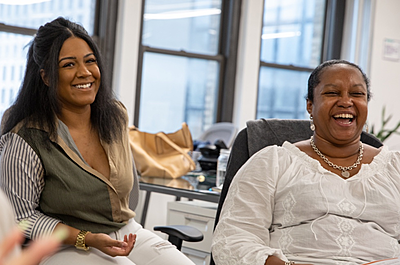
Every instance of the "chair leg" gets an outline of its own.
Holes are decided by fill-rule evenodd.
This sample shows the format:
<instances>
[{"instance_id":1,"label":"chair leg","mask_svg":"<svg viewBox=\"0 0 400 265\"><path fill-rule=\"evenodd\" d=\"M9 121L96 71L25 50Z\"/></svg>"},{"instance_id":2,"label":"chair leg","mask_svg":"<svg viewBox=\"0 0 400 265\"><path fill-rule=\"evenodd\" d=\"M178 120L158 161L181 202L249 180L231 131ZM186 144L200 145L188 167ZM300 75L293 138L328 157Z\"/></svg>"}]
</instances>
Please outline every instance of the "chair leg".
<instances>
[{"instance_id":1,"label":"chair leg","mask_svg":"<svg viewBox=\"0 0 400 265\"><path fill-rule=\"evenodd\" d=\"M146 191L146 194L143 208L142 213L142 215L140 223L144 228L145 224L145 223L147 215L148 208L150 199L151 191Z\"/></svg>"},{"instance_id":2,"label":"chair leg","mask_svg":"<svg viewBox=\"0 0 400 265\"><path fill-rule=\"evenodd\" d=\"M168 238L168 241L172 243L172 244L176 246L176 247L180 252L182 245L182 239L179 238L175 236L170 235Z\"/></svg>"}]
</instances>

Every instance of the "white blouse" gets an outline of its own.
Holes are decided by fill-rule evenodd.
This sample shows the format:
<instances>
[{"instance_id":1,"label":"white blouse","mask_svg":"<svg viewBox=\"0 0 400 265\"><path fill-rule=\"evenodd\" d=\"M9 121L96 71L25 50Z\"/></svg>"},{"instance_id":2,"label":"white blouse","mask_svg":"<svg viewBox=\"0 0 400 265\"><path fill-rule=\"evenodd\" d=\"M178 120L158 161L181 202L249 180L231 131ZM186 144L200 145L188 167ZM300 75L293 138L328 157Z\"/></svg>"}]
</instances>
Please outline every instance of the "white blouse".
<instances>
[{"instance_id":1,"label":"white blouse","mask_svg":"<svg viewBox=\"0 0 400 265\"><path fill-rule=\"evenodd\" d=\"M346 180L322 167L318 161L310 157L292 144L285 142L282 147L274 146L266 147L251 157L239 171L233 180L223 207L219 222L214 233L212 248L213 257L218 265L227 264L231 265L240 264L263 265L269 255L274 255L284 260L289 260L301 263L322 264L326 265L335 264L347 265L360 264L384 258L400 256L399 240L400 236L400 152L390 152L385 146L369 165L364 163L357 174Z\"/></svg>"}]
</instances>

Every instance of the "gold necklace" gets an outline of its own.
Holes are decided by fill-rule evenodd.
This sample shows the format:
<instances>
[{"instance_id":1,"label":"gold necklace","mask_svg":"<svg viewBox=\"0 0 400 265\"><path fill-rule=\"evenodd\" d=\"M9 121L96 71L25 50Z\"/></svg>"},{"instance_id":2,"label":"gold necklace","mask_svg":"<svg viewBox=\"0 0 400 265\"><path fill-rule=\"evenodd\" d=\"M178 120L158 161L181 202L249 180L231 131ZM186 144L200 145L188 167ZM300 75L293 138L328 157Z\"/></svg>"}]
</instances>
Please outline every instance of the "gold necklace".
<instances>
[{"instance_id":1,"label":"gold necklace","mask_svg":"<svg viewBox=\"0 0 400 265\"><path fill-rule=\"evenodd\" d=\"M364 149L362 142L360 140L359 149L359 153L358 157L356 161L353 165L344 167L334 164L325 157L316 146L313 139L313 136L311 136L310 142L311 146L318 156L323 159L324 163L325 162L330 166L336 169L338 169L342 171L341 174L343 177L347 179L350 175L349 171L357 167L360 163L363 157L363 153Z\"/></svg>"}]
</instances>

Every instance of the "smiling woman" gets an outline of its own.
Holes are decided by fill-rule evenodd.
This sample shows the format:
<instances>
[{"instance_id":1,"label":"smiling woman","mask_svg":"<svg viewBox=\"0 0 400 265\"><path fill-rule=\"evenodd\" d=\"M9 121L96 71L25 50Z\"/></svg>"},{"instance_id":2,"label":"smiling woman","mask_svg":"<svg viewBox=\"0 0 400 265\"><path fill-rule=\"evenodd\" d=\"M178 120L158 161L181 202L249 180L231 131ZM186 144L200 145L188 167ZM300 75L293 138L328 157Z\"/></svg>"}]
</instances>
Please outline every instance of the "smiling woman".
<instances>
[{"instance_id":1,"label":"smiling woman","mask_svg":"<svg viewBox=\"0 0 400 265\"><path fill-rule=\"evenodd\" d=\"M63 108L73 108L83 106L89 107L88 110L90 110L90 106L94 101L100 85L101 77L100 70L97 64L96 58L93 52L85 41L79 38L71 37L65 41L60 51L59 60L59 80L58 95L63 106Z\"/></svg>"},{"instance_id":2,"label":"smiling woman","mask_svg":"<svg viewBox=\"0 0 400 265\"><path fill-rule=\"evenodd\" d=\"M308 84L307 109L312 118L310 128L314 131L312 138L294 143L285 142L282 146L269 146L256 153L242 166L233 179L221 211L220 218L215 230L212 247L213 257L218 265L260 264L271 265L294 264L323 265L347 264L356 265L387 258L400 256L399 240L400 200L400 152L390 151L385 147L377 148L361 142L361 133L368 114L368 102L370 95L368 78L358 66L347 61L334 60L322 63L310 75Z\"/></svg>"},{"instance_id":3,"label":"smiling woman","mask_svg":"<svg viewBox=\"0 0 400 265\"><path fill-rule=\"evenodd\" d=\"M170 243L144 228L134 220L135 213L129 208L129 199L136 172L129 143L127 113L122 104L116 101L111 89L104 80L106 76L102 57L97 46L82 26L60 17L40 27L37 34L29 46L28 60L23 83L16 101L8 110L5 116L0 143L0 186L12 202L17 220L26 224L25 236L33 240L52 234L60 228L68 231L68 237L62 242L65 246L41 263L50 265L85 264L122 264L151 265L171 264L184 265L193 263ZM82 255L82 250L87 251L86 255Z\"/></svg>"},{"instance_id":4,"label":"smiling woman","mask_svg":"<svg viewBox=\"0 0 400 265\"><path fill-rule=\"evenodd\" d=\"M308 97L307 104L307 110L312 117L315 125L318 129L315 138L322 138L332 143L338 143L343 144L343 142L354 141L358 142L359 137L367 119L368 111L369 88L362 73L357 67L343 62L325 66L319 73L319 81L313 90L313 94ZM317 143L319 139L314 139Z\"/></svg>"}]
</instances>

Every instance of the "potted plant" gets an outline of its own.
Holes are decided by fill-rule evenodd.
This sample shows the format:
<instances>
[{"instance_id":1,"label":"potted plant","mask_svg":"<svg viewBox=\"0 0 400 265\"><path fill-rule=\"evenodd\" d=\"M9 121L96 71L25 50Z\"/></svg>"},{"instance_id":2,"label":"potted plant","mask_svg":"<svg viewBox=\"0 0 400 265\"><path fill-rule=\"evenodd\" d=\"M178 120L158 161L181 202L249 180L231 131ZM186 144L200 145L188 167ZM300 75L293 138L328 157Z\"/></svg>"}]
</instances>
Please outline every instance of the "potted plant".
<instances>
[{"instance_id":1,"label":"potted plant","mask_svg":"<svg viewBox=\"0 0 400 265\"><path fill-rule=\"evenodd\" d=\"M385 105L382 110L382 120L381 129L375 133L375 128L373 124L371 127L370 133L374 135L382 142L384 142L387 138L393 134L400 134L400 132L398 132L398 130L400 127L400 120L397 124L393 129L386 129L385 127L392 117L392 115L389 115L386 119L385 116Z\"/></svg>"}]
</instances>

